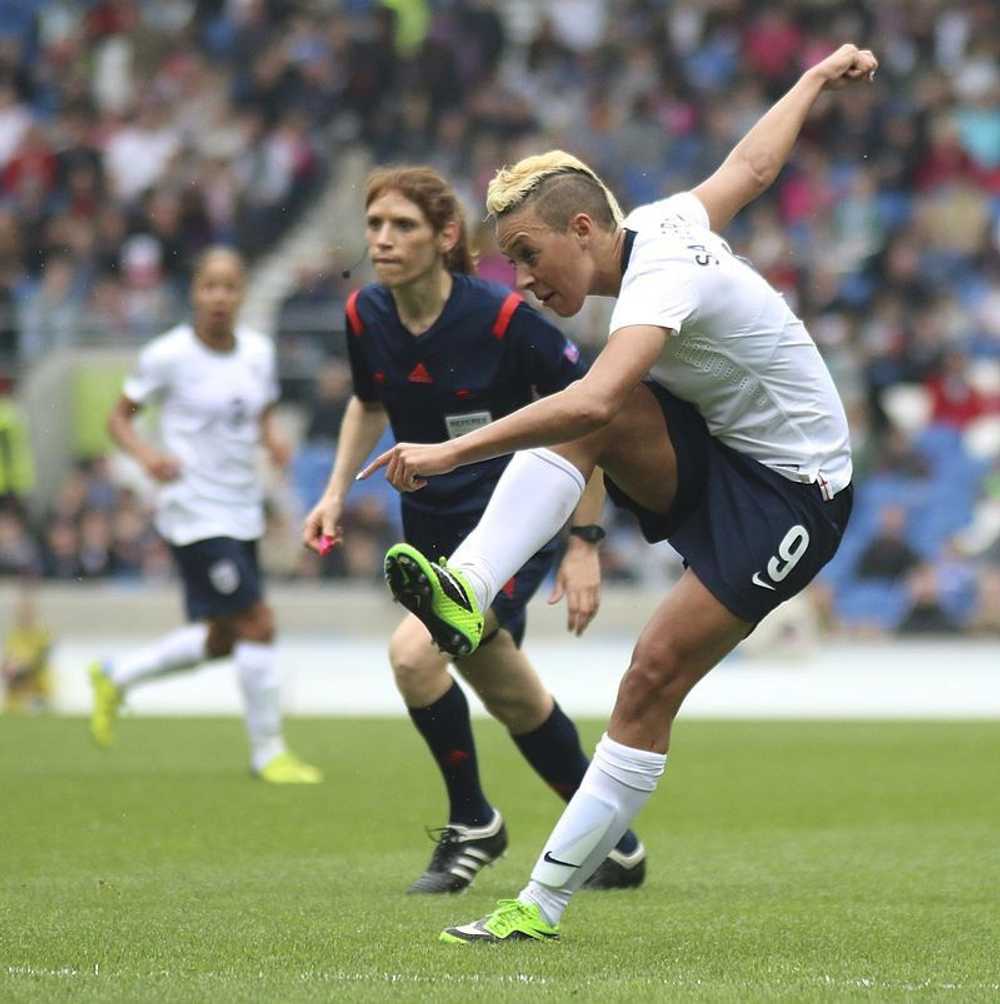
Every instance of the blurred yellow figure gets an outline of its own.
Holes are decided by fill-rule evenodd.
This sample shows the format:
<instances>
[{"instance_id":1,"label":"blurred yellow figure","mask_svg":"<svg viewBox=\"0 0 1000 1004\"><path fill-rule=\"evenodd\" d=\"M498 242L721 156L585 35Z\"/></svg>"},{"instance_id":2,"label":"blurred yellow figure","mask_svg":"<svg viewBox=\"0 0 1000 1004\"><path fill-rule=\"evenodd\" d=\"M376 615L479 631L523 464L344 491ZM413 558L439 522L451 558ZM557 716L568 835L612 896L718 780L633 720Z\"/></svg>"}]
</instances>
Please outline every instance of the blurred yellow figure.
<instances>
[{"instance_id":1,"label":"blurred yellow figure","mask_svg":"<svg viewBox=\"0 0 1000 1004\"><path fill-rule=\"evenodd\" d=\"M0 669L5 688L4 709L7 713L24 714L43 712L50 708L51 686L49 659L51 639L48 629L37 618L33 595L27 588L20 593L14 616L14 622L4 641L2 662Z\"/></svg>"}]
</instances>

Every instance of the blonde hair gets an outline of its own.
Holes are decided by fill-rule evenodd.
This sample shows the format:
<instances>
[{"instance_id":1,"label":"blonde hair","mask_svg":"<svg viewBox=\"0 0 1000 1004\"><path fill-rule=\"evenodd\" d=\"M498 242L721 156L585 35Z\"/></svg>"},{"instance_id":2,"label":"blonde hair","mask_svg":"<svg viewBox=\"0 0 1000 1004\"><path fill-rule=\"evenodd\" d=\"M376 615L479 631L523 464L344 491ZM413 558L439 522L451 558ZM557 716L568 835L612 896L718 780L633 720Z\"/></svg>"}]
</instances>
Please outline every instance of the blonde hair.
<instances>
[{"instance_id":1,"label":"blonde hair","mask_svg":"<svg viewBox=\"0 0 1000 1004\"><path fill-rule=\"evenodd\" d=\"M545 193L546 197L540 208L540 215L550 224L564 229L573 211L588 211L611 229L621 224L624 214L616 198L593 170L573 155L561 150L554 150L524 158L513 166L501 168L490 182L487 190L486 205L488 213L497 218L522 207Z\"/></svg>"}]
</instances>

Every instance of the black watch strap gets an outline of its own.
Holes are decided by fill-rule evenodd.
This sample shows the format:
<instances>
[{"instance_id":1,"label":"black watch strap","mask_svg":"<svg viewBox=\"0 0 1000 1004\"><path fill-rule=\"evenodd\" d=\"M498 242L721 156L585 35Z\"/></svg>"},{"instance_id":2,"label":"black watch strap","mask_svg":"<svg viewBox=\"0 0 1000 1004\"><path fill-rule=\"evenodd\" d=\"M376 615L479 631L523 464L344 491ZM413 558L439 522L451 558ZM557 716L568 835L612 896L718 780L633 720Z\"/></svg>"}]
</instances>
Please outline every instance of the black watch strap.
<instances>
[{"instance_id":1,"label":"black watch strap","mask_svg":"<svg viewBox=\"0 0 1000 1004\"><path fill-rule=\"evenodd\" d=\"M595 544L601 542L606 536L606 532L600 525L594 524L589 525L575 526L570 527L569 533L580 538L589 543Z\"/></svg>"}]
</instances>

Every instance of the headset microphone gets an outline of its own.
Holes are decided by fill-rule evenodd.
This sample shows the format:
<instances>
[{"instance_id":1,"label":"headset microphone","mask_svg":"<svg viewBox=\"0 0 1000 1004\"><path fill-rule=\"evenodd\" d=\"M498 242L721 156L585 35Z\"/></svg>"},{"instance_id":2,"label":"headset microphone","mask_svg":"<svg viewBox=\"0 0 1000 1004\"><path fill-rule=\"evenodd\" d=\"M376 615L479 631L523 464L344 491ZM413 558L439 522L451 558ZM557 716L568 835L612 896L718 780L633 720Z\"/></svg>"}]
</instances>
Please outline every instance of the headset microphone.
<instances>
[{"instance_id":1,"label":"headset microphone","mask_svg":"<svg viewBox=\"0 0 1000 1004\"><path fill-rule=\"evenodd\" d=\"M357 268L367 259L367 249L358 260L358 261L341 271L341 275L343 279L349 279L351 275L352 270Z\"/></svg>"}]
</instances>

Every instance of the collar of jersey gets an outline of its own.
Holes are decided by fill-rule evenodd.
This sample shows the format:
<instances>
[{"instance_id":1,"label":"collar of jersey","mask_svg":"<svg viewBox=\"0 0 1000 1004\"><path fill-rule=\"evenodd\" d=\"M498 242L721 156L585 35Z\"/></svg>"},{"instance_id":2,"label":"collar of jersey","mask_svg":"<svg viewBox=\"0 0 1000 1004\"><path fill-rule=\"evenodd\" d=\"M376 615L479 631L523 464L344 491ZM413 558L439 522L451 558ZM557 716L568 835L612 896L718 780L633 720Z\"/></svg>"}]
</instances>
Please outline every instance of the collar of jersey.
<instances>
[{"instance_id":1,"label":"collar of jersey","mask_svg":"<svg viewBox=\"0 0 1000 1004\"><path fill-rule=\"evenodd\" d=\"M621 259L621 273L623 278L628 267L632 253L634 243L638 232L626 228L624 232L625 235L622 248Z\"/></svg>"}]
</instances>

